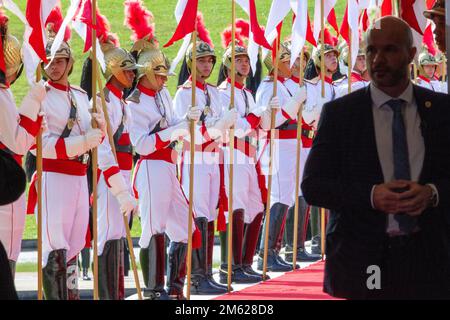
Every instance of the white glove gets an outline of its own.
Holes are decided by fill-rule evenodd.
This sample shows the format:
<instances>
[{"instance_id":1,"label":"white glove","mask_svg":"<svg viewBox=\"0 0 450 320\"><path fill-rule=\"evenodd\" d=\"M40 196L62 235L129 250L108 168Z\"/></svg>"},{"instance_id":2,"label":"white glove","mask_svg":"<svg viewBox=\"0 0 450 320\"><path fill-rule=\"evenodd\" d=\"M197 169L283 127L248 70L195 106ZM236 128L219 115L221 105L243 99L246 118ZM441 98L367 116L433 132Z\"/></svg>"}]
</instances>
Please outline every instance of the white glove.
<instances>
[{"instance_id":1,"label":"white glove","mask_svg":"<svg viewBox=\"0 0 450 320\"><path fill-rule=\"evenodd\" d=\"M97 107L97 113L92 113L92 117L96 122L98 127L101 131L104 137L107 133L107 126L105 118L102 110L100 106L98 109Z\"/></svg>"},{"instance_id":2,"label":"white glove","mask_svg":"<svg viewBox=\"0 0 450 320\"><path fill-rule=\"evenodd\" d=\"M261 119L260 126L263 130L267 131L271 129L271 110L276 109L274 110L279 110L274 108L271 109L269 105L268 107L266 107L262 113L261 112L260 119Z\"/></svg>"},{"instance_id":3,"label":"white glove","mask_svg":"<svg viewBox=\"0 0 450 320\"><path fill-rule=\"evenodd\" d=\"M270 109L274 109L278 111L280 109L280 105L279 100L277 96L273 96L275 97L272 97L269 103L269 107Z\"/></svg>"},{"instance_id":4,"label":"white glove","mask_svg":"<svg viewBox=\"0 0 450 320\"><path fill-rule=\"evenodd\" d=\"M135 198L130 194L129 189L121 172L119 172L109 177L108 182L111 187L110 188L111 193L115 196L119 203L121 212L125 215L129 215L133 211L134 211L137 206L137 202Z\"/></svg>"},{"instance_id":5,"label":"white glove","mask_svg":"<svg viewBox=\"0 0 450 320\"><path fill-rule=\"evenodd\" d=\"M218 119L215 123L211 124L211 127L207 128L208 132L208 135L214 140L222 136L227 129L228 129L236 123L237 117L238 114L236 109L234 108L232 109L226 109L224 112L222 117Z\"/></svg>"},{"instance_id":6,"label":"white glove","mask_svg":"<svg viewBox=\"0 0 450 320\"><path fill-rule=\"evenodd\" d=\"M306 86L301 86L303 87L299 87L299 88L293 97L291 97L283 108L284 112L288 114L291 119L296 119L301 103L305 102L306 98Z\"/></svg>"},{"instance_id":7,"label":"white glove","mask_svg":"<svg viewBox=\"0 0 450 320\"><path fill-rule=\"evenodd\" d=\"M189 135L189 123L185 120L182 121L176 125L172 126L160 131L157 133L161 140L165 142L170 141L170 142L178 140L179 137L183 137Z\"/></svg>"},{"instance_id":8,"label":"white glove","mask_svg":"<svg viewBox=\"0 0 450 320\"><path fill-rule=\"evenodd\" d=\"M188 108L187 117L188 120L194 120L194 122L198 122L201 116L202 112L202 111L198 106L194 106L194 107L189 106Z\"/></svg>"},{"instance_id":9,"label":"white glove","mask_svg":"<svg viewBox=\"0 0 450 320\"><path fill-rule=\"evenodd\" d=\"M102 131L99 129L91 129L84 135L77 136L66 138L65 139L66 148L67 156L70 158L81 155L85 153L89 150L96 147L100 144L103 137Z\"/></svg>"},{"instance_id":10,"label":"white glove","mask_svg":"<svg viewBox=\"0 0 450 320\"><path fill-rule=\"evenodd\" d=\"M307 101L307 102L304 107L302 114L303 119L304 119L307 124L316 128L318 124L323 105L330 100L327 98L322 98L320 95L315 102Z\"/></svg>"},{"instance_id":11,"label":"white glove","mask_svg":"<svg viewBox=\"0 0 450 320\"><path fill-rule=\"evenodd\" d=\"M38 83L31 87L31 88L27 95L23 98L19 112L20 114L25 116L33 121L36 121L39 112L41 107L41 102L45 99L46 95L46 91L45 87L42 83Z\"/></svg>"}]
</instances>

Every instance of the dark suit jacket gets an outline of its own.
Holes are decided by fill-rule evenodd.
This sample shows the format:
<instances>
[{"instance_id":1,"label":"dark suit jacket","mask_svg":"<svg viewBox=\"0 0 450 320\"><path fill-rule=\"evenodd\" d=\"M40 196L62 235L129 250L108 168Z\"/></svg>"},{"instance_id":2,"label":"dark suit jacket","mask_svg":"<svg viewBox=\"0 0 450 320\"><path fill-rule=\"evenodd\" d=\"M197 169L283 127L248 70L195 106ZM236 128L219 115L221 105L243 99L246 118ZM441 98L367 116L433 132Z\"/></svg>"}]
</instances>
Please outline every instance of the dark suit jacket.
<instances>
[{"instance_id":1,"label":"dark suit jacket","mask_svg":"<svg viewBox=\"0 0 450 320\"><path fill-rule=\"evenodd\" d=\"M370 88L367 87L324 105L317 135L315 139L305 167L304 178L301 185L304 196L309 204L330 209L330 218L327 228L325 277L324 282L324 291L339 297L362 299L369 297L371 293L367 288L366 282L368 277L367 267L371 265L380 265L385 249L387 215L371 208L370 196L373 185L383 183L384 179L378 156L374 128ZM414 93L422 123L422 133L425 144L425 156L420 179L420 184L435 183L441 199L437 208L428 209L419 217L419 225L431 251L430 256L417 263L428 263L431 270L437 272L442 267L447 274L450 267L448 256L448 229L445 222L450 220L450 96L433 92L414 85Z\"/></svg>"}]
</instances>

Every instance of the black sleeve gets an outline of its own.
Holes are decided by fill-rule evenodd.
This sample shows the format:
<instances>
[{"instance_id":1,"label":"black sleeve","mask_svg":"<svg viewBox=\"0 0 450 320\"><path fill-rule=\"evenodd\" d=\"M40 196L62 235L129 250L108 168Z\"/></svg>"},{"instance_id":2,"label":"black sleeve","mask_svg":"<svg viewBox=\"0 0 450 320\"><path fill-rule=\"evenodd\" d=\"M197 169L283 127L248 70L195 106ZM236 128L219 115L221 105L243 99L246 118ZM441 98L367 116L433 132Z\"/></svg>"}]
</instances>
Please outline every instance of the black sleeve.
<instances>
[{"instance_id":1,"label":"black sleeve","mask_svg":"<svg viewBox=\"0 0 450 320\"><path fill-rule=\"evenodd\" d=\"M336 103L331 102L324 105L320 119L317 135L314 140L312 147L305 166L303 180L301 186L305 200L311 205L325 208L335 210L346 208L359 208L363 209L367 212L371 211L370 193L373 186L368 184L349 180L342 176L342 162L343 143L339 128L340 125L345 125L345 116L340 109L342 106Z\"/></svg>"},{"instance_id":2,"label":"black sleeve","mask_svg":"<svg viewBox=\"0 0 450 320\"><path fill-rule=\"evenodd\" d=\"M24 170L19 166L12 156L3 151L0 150L0 205L5 205L11 203L15 201L22 195L25 190L26 184L26 178Z\"/></svg>"},{"instance_id":3,"label":"black sleeve","mask_svg":"<svg viewBox=\"0 0 450 320\"><path fill-rule=\"evenodd\" d=\"M8 258L4 248L0 241L0 300L17 300L18 298L17 293L15 289L12 275L9 264Z\"/></svg>"}]
</instances>

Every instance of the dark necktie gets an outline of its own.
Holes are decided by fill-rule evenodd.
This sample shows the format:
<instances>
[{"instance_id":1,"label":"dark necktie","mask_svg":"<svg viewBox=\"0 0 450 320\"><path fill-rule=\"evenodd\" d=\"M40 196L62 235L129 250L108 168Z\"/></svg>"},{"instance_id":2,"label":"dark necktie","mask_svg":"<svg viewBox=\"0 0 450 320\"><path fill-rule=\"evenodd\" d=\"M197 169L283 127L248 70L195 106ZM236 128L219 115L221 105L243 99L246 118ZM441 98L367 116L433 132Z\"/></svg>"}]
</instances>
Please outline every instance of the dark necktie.
<instances>
[{"instance_id":1,"label":"dark necktie","mask_svg":"<svg viewBox=\"0 0 450 320\"><path fill-rule=\"evenodd\" d=\"M411 180L411 176L407 142L406 131L402 113L402 106L405 105L405 101L400 99L391 99L387 103L393 111L394 115L392 125L393 150L394 166L394 177L398 180ZM393 216L399 224L400 230L406 233L411 233L417 223L416 218L403 214L397 214Z\"/></svg>"}]
</instances>

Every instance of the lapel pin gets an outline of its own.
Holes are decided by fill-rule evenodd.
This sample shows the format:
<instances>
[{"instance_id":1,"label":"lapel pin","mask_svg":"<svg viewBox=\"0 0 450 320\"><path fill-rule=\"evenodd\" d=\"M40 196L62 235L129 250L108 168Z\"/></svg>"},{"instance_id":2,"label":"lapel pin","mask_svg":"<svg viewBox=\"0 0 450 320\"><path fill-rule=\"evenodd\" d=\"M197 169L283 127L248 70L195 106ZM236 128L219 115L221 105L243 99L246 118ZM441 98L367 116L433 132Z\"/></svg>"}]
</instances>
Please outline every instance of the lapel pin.
<instances>
[{"instance_id":1,"label":"lapel pin","mask_svg":"<svg viewBox=\"0 0 450 320\"><path fill-rule=\"evenodd\" d=\"M432 104L431 101L426 101L425 104L426 109L427 108L431 108Z\"/></svg>"}]
</instances>

